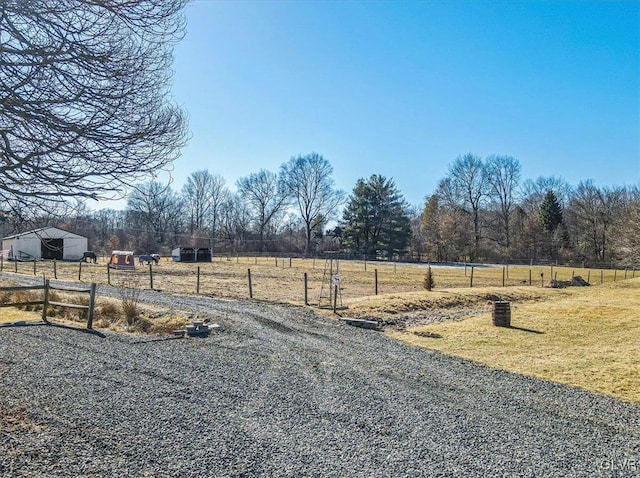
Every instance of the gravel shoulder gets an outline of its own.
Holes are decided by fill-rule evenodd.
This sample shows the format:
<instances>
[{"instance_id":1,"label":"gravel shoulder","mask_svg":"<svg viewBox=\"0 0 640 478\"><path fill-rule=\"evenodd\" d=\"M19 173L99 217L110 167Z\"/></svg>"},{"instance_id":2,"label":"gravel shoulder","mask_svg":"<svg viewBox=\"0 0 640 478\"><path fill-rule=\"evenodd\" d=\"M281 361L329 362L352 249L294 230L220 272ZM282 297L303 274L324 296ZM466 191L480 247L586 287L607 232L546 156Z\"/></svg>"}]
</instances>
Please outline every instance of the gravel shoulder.
<instances>
[{"instance_id":1,"label":"gravel shoulder","mask_svg":"<svg viewBox=\"0 0 640 478\"><path fill-rule=\"evenodd\" d=\"M224 300L144 291L140 300L197 313L222 325L212 336L202 339L161 339L110 333L103 337L51 326L0 327L0 477L148 476L153 477L274 477L535 476L554 477L640 476L640 407L599 394L488 368L397 342L380 333L346 326L302 308L246 301ZM100 294L116 293L101 287Z\"/></svg>"}]
</instances>

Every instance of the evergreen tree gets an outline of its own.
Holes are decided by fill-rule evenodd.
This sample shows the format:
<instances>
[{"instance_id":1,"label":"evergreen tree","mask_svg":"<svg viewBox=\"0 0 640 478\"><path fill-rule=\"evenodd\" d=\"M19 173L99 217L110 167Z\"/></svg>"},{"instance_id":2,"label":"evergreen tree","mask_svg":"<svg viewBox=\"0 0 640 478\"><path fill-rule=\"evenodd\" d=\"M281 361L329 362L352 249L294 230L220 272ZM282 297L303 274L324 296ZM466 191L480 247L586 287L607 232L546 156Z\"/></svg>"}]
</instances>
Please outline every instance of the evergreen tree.
<instances>
[{"instance_id":1,"label":"evergreen tree","mask_svg":"<svg viewBox=\"0 0 640 478\"><path fill-rule=\"evenodd\" d=\"M558 244L556 232L559 230L559 226L563 223L563 210L556 196L552 190L548 190L543 199L538 214L539 220L544 230L547 234L546 243L546 247L549 255L553 258L557 259Z\"/></svg>"},{"instance_id":2,"label":"evergreen tree","mask_svg":"<svg viewBox=\"0 0 640 478\"><path fill-rule=\"evenodd\" d=\"M368 180L359 179L344 211L342 227L343 231L343 247L359 253L374 254L378 251L383 251L390 255L402 251L407 245L411 234L410 219L407 210L407 204L392 179L388 179L380 175L373 174Z\"/></svg>"},{"instance_id":3,"label":"evergreen tree","mask_svg":"<svg viewBox=\"0 0 640 478\"><path fill-rule=\"evenodd\" d=\"M541 203L538 216L545 230L550 233L554 233L563 220L563 210L556 196L552 190L548 190Z\"/></svg>"}]
</instances>

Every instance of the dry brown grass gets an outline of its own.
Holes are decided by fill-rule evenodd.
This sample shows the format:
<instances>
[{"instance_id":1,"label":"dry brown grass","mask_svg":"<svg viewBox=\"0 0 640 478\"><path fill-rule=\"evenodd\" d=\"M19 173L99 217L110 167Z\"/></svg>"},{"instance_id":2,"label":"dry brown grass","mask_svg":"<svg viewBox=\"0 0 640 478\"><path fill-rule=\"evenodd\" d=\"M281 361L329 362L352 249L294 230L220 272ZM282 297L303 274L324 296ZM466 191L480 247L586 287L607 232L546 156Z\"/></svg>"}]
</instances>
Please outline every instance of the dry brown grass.
<instances>
[{"instance_id":1,"label":"dry brown grass","mask_svg":"<svg viewBox=\"0 0 640 478\"><path fill-rule=\"evenodd\" d=\"M431 267L436 287L430 293L422 288L426 267L382 262L344 261L332 262L331 272L341 275L340 300L345 309L342 315L390 318L413 313L426 317L430 314L459 315L465 319L420 326L403 331L388 332L392 337L417 345L440 350L492 366L590 389L640 403L640 379L637 373L640 338L638 314L640 303L640 276L637 272L554 267L473 267L473 288L470 289L471 267ZM329 267L324 260L284 259L262 258L233 257L202 264L173 263L164 258L154 269L154 288L179 293L196 293L198 266L200 270L200 293L217 297L248 298L247 268L251 268L254 299L303 305L304 301L303 273L308 275L309 305L318 306L321 294L328 295ZM165 311L144 311L136 331L150 333L163 333L183 326L189 321L187 317ZM99 298L96 325L117 330L127 329L116 304ZM511 300L514 328L499 328L491 325L489 300ZM116 286L124 280L135 280L142 287L149 288L149 268L140 266L136 271L111 271L111 283ZM541 286L541 272L546 286L549 279L568 280L575 274L589 280L595 287L552 289ZM107 283L106 263L82 265L83 282ZM78 264L58 263L58 279L77 280ZM37 263L39 273L52 278L52 264ZM33 265L18 264L24 273L33 274ZM24 320L27 313L39 318L39 313L20 311L18 320ZM377 269L379 295L375 295L375 273ZM0 310L3 319L12 313L6 308Z\"/></svg>"},{"instance_id":2,"label":"dry brown grass","mask_svg":"<svg viewBox=\"0 0 640 478\"><path fill-rule=\"evenodd\" d=\"M393 337L411 344L439 350L445 353L462 357L494 367L543 378L604 393L635 402L640 402L640 375L637 370L640 357L640 323L637 312L640 308L640 278L627 281L607 284L597 287L556 290L547 289L537 297L527 296L526 291L507 298L512 301L512 328L493 327L489 306L481 315L470 315L460 320L419 326L388 333Z\"/></svg>"},{"instance_id":3,"label":"dry brown grass","mask_svg":"<svg viewBox=\"0 0 640 478\"><path fill-rule=\"evenodd\" d=\"M183 293L197 293L197 269L200 268L200 293L217 297L249 298L247 269L251 269L254 299L297 304L304 304L304 273L308 278L308 296L310 305L318 305L322 296L326 296L331 273L339 273L341 277L340 297L345 301L374 295L376 270L378 278L378 294L387 294L423 291L424 276L427 270L426 265L404 264L390 262L336 261L331 262L319 259L310 259L262 257L238 257L216 258L210 263L173 263L170 258L164 257L159 264L153 266L153 281L154 289ZM496 267L488 266L475 266L473 270L473 287L502 287L503 269L505 286L528 285L530 274L534 288L540 286L542 272L545 285L553 276L560 280L568 280L574 275L579 275L595 284L599 284L601 277L605 283L623 279L626 273L629 278L636 272L576 268L524 266ZM434 292L456 288L468 288L471 284L472 267L432 265L432 269L435 285ZM125 281L135 282L144 288L150 288L149 266L137 266L135 271L111 271L111 284L118 285ZM82 264L82 282L107 283L107 265L104 259L96 264ZM56 266L58 279L78 281L79 263L59 262ZM53 278L53 263L48 261L36 262L36 275ZM19 273L33 275L33 263L18 263ZM4 271L13 271L13 263L4 263Z\"/></svg>"},{"instance_id":4,"label":"dry brown grass","mask_svg":"<svg viewBox=\"0 0 640 478\"><path fill-rule=\"evenodd\" d=\"M127 314L123 300L105 297L99 297L95 303L93 327L97 329L106 329L120 332L141 333L157 335L169 333L174 330L183 328L191 322L186 315L175 311L159 312L152 307L145 307L134 300L135 314ZM0 323L28 321L29 322L40 321L42 317L42 305L31 305L16 307L0 307ZM87 322L86 311L59 306L49 306L47 316L50 321L77 326L86 326ZM12 292L0 291L0 302L18 302L42 300L43 295L42 291L18 291ZM87 294L50 290L50 301L82 305L87 305L89 300ZM9 281L0 280L0 287L14 285Z\"/></svg>"}]
</instances>

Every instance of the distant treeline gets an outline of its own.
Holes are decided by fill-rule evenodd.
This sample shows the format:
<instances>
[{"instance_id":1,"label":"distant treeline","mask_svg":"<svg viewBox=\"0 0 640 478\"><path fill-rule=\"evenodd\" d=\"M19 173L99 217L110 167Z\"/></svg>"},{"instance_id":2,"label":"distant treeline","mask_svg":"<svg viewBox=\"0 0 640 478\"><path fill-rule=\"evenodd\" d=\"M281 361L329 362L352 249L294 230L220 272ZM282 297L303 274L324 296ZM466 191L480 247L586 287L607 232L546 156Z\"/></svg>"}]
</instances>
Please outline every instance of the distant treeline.
<instances>
[{"instance_id":1,"label":"distant treeline","mask_svg":"<svg viewBox=\"0 0 640 478\"><path fill-rule=\"evenodd\" d=\"M89 237L91 248L100 252L116 249L167 253L176 246L212 247L215 253L286 253L310 255L331 251L362 257L432 261L511 262L551 261L626 266L640 265L640 185L598 187L590 179L573 186L555 176L521 180L520 161L510 156L493 155L483 159L472 154L463 155L454 160L435 191L426 194L425 203L419 206L408 205L392 179L377 175L359 179L349 196L334 187L333 170L329 162L317 153L292 158L276 172L262 170L237 180L234 192L228 187L224 178L205 170L193 171L181 191L155 181L135 185L123 211L107 209L89 212L83 204L71 205L65 211L53 205L49 216L7 211L0 218L4 235L46 225L53 225Z\"/></svg>"}]
</instances>

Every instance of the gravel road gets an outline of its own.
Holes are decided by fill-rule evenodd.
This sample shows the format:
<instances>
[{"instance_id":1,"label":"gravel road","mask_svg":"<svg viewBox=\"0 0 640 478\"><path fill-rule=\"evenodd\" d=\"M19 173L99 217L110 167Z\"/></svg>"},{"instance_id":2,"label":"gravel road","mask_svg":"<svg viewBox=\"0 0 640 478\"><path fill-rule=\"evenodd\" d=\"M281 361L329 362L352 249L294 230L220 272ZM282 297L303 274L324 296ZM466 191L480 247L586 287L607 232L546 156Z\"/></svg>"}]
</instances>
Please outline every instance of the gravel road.
<instances>
[{"instance_id":1,"label":"gravel road","mask_svg":"<svg viewBox=\"0 0 640 478\"><path fill-rule=\"evenodd\" d=\"M70 477L93 476L144 477L413 477L427 476L516 477L640 476L640 408L606 396L489 368L396 342L380 333L342 325L299 308L254 302L171 295L149 291L142 294L142 300L195 312L222 325L208 338L160 339L109 333L104 337L52 326L0 327L0 468L1 477Z\"/></svg>"}]
</instances>

